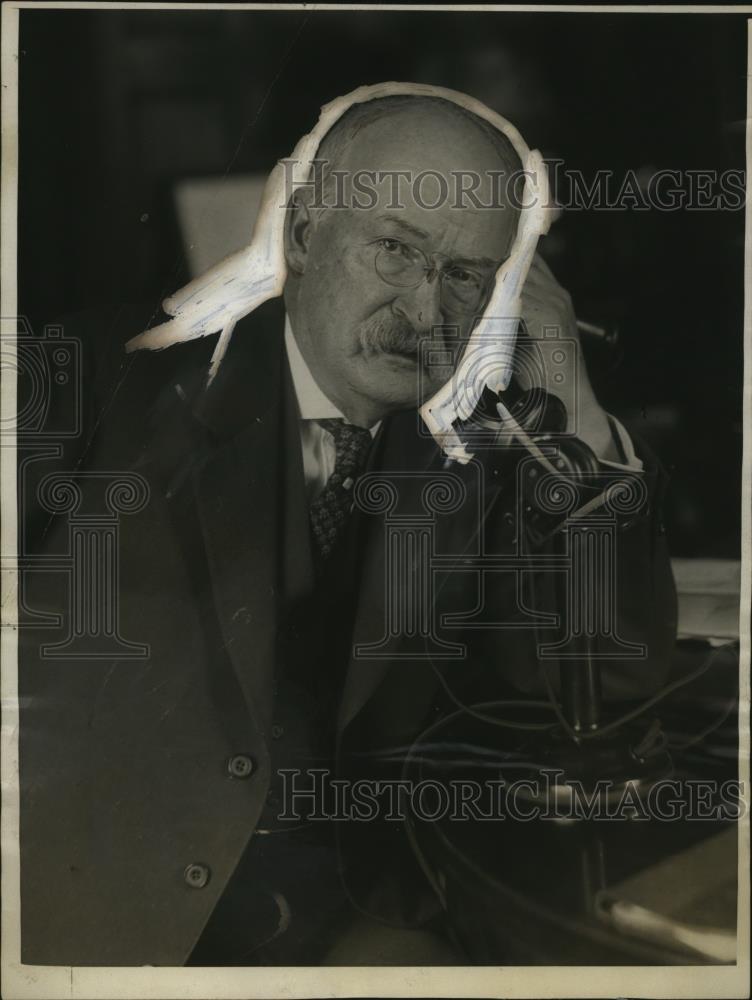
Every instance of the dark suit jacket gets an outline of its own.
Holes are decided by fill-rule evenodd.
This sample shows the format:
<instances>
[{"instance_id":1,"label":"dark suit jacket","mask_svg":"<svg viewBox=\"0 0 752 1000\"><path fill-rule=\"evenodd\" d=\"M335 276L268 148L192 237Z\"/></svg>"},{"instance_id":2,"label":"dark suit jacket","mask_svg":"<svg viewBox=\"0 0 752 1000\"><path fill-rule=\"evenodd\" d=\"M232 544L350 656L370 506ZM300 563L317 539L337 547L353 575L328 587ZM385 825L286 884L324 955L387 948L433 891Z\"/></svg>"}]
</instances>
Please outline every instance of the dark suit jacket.
<instances>
[{"instance_id":1,"label":"dark suit jacket","mask_svg":"<svg viewBox=\"0 0 752 1000\"><path fill-rule=\"evenodd\" d=\"M76 453L63 456L62 465L89 473L137 472L148 485L148 500L139 511L119 517L118 629L123 639L149 647L145 658L48 658L39 647L59 641L74 605L65 572L29 573L24 594L27 613L20 658L21 760L22 954L26 963L86 965L183 964L252 837L269 787L279 600L310 581L309 534L299 441L283 347L281 303L273 301L239 324L217 380L207 392L202 388L212 342L194 342L157 355L123 356L119 344L141 327L121 315L106 333L118 345L114 364L89 379L101 387ZM336 727L340 754L351 763L365 754L407 746L446 704L436 670L468 701L506 689L540 690L533 635L527 629L479 630L467 636L459 626L441 632L442 641L467 643L464 654L432 662L419 655L426 640L402 635L379 657L347 662ZM606 686L614 695L646 692L661 685L675 622L673 587L655 501L648 514L619 536L618 621L622 637L648 643L648 661L610 665ZM448 470L463 484L465 498L457 510L434 518L436 552L461 556L479 550L509 552L514 543L503 516L510 503L500 483L473 464ZM447 475L434 443L418 432L418 417L410 412L385 420L377 446L378 466L397 483L407 516L420 512L426 472ZM357 851L342 865L359 906L392 920L418 921L425 912L397 857L357 861ZM353 635L347 646L378 643L385 631L384 515L366 515ZM36 557L63 555L70 544L70 516L35 513L34 499L21 505L39 536L28 543ZM438 601L445 610L470 613L479 606L477 575L459 568L443 574ZM226 763L237 753L252 757L255 769L246 781L230 777ZM187 886L184 870L194 862L210 868L210 881L200 890ZM101 510L102 478L81 478L86 503ZM509 596L509 581L486 593L491 619ZM652 498L660 496L660 475L654 461L643 452ZM39 628L38 613L61 613L62 629ZM22 501L35 491L35 470L25 469ZM39 462L40 477L52 467Z\"/></svg>"}]
</instances>

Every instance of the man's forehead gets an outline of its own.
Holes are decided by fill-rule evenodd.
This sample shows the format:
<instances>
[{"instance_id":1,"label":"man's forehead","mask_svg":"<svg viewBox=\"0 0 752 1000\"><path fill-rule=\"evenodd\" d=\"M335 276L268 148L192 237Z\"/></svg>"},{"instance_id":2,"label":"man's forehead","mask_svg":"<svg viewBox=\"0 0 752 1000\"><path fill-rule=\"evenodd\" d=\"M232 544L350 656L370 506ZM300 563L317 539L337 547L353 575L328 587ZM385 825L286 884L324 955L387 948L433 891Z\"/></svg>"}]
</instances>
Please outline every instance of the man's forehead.
<instances>
[{"instance_id":1,"label":"man's forehead","mask_svg":"<svg viewBox=\"0 0 752 1000\"><path fill-rule=\"evenodd\" d=\"M504 142L458 112L448 113L443 107L407 106L361 124L330 168L339 172L339 183L345 202L366 217L361 221L370 226L389 214L408 236L411 231L433 251L499 261L505 259L511 249L519 213L511 205L517 201L516 183L520 179L514 166L515 151L504 157Z\"/></svg>"},{"instance_id":2,"label":"man's forehead","mask_svg":"<svg viewBox=\"0 0 752 1000\"><path fill-rule=\"evenodd\" d=\"M510 172L510 162L501 155L500 146L473 121L437 108L426 108L419 105L394 110L363 124L348 142L339 163L331 165L338 169L383 172L409 170L414 172L431 171L446 177L462 172L474 171L483 174Z\"/></svg>"}]
</instances>

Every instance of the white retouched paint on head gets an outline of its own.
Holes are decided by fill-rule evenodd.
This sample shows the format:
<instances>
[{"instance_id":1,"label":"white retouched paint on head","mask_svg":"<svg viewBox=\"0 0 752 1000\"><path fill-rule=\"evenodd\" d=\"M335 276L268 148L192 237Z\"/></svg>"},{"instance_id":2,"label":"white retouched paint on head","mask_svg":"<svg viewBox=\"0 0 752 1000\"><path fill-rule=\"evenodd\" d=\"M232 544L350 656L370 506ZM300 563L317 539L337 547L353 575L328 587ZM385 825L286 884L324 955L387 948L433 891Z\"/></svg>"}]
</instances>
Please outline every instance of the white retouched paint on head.
<instances>
[{"instance_id":1,"label":"white retouched paint on head","mask_svg":"<svg viewBox=\"0 0 752 1000\"><path fill-rule=\"evenodd\" d=\"M160 350L188 340L219 334L207 377L210 383L222 362L237 322L264 302L282 294L287 275L283 237L287 197L290 187L289 170L292 166L292 189L308 182L320 142L336 122L351 106L390 96L436 97L454 103L490 123L510 141L522 164L525 178L517 233L509 257L497 271L488 305L474 328L452 378L420 408L422 418L447 457L465 463L471 458L453 428L454 421L470 419L485 386L497 393L508 388L521 309L521 293L540 237L547 232L552 219L546 166L538 150L530 150L515 127L476 99L457 91L425 84L387 82L358 88L324 106L315 128L300 139L286 163L279 161L269 175L250 244L225 259L163 301L163 308L172 319L138 335L126 343L126 350Z\"/></svg>"}]
</instances>

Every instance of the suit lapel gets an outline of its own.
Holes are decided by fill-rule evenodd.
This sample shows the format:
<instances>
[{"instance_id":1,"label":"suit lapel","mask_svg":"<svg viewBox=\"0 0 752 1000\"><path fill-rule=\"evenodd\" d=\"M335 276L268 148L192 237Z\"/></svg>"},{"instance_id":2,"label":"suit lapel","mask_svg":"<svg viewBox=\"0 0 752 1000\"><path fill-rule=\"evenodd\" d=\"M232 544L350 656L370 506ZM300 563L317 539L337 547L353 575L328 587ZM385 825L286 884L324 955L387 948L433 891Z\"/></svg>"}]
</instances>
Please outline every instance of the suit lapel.
<instances>
[{"instance_id":1,"label":"suit lapel","mask_svg":"<svg viewBox=\"0 0 752 1000\"><path fill-rule=\"evenodd\" d=\"M427 484L427 473L435 473L438 481L445 469L443 456L433 441L417 431L419 417L413 412L399 415L389 420L382 451L376 456L373 471L398 474L399 510L408 514L422 511L422 490ZM479 555L483 544L482 528L486 517L499 496L499 482L479 460L463 466L453 462L446 470L463 481L466 499L452 516L436 518L436 551L448 554ZM368 518L358 606L353 632L353 651L359 644L372 642L383 633L386 620L386 602L389 598L386 564L385 518L382 513ZM338 722L340 731L349 724L376 690L394 661L395 649L376 660L351 657L346 677ZM449 586L461 578L451 575L444 583L443 600L453 603ZM402 642L399 649L400 655L409 657L410 644Z\"/></svg>"},{"instance_id":2,"label":"suit lapel","mask_svg":"<svg viewBox=\"0 0 752 1000\"><path fill-rule=\"evenodd\" d=\"M280 471L284 403L282 314L279 308L266 310L251 323L239 324L230 350L212 387L203 393L194 411L205 426L211 442L207 457L194 474L194 489L207 555L215 604L222 635L252 716L266 732L271 722L273 681L275 662L276 606L279 578L278 563Z\"/></svg>"},{"instance_id":3,"label":"suit lapel","mask_svg":"<svg viewBox=\"0 0 752 1000\"><path fill-rule=\"evenodd\" d=\"M292 605L311 594L314 587L314 571L311 547L311 534L300 437L300 414L289 364L284 364L284 394L285 398L283 440L284 461L281 469L283 477L280 483L281 492L279 510L284 518L281 573L282 592L288 605Z\"/></svg>"},{"instance_id":4,"label":"suit lapel","mask_svg":"<svg viewBox=\"0 0 752 1000\"><path fill-rule=\"evenodd\" d=\"M353 631L352 649L361 644L372 642L381 635L386 619L386 603L388 599L386 571L386 532L384 515L363 516L364 551L360 575L360 586ZM433 441L419 436L416 430L418 417L415 411L398 415L386 421L382 431L383 437L368 471L399 474L424 472L434 467L441 469L441 458ZM352 720L378 687L392 661L388 656L376 659L357 658L353 655L350 659L345 680L338 721L340 731ZM409 510L415 510L425 480L400 476L400 505Z\"/></svg>"},{"instance_id":5,"label":"suit lapel","mask_svg":"<svg viewBox=\"0 0 752 1000\"><path fill-rule=\"evenodd\" d=\"M209 446L192 479L209 566L213 593L222 635L251 713L266 732L271 724L275 667L278 598L284 588L294 593L311 587L311 572L308 524L294 393L284 359L283 306L275 299L239 324L227 355L213 386L202 393L193 411L206 428ZM383 515L363 516L363 550L352 646L379 638L386 618L385 524ZM417 433L418 415L414 411L385 420L370 471L418 473L442 469L442 456L432 440ZM338 721L340 731L351 721L378 687L393 660L389 656L379 659L350 659L345 679ZM418 510L425 477L408 475L400 480L400 493L407 510ZM468 540L478 530L477 506L471 501L474 525L455 517L450 529ZM462 468L454 464L452 471L462 475ZM281 560L284 551L296 558Z\"/></svg>"}]
</instances>

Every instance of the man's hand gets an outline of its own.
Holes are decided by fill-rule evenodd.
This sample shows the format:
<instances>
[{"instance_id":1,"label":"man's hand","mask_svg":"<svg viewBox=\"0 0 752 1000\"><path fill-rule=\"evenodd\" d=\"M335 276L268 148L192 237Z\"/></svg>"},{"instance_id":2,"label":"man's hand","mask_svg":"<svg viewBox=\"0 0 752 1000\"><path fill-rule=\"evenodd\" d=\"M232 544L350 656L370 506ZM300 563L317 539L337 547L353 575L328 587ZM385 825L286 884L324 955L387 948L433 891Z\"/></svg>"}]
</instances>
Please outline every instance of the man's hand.
<instances>
[{"instance_id":1,"label":"man's hand","mask_svg":"<svg viewBox=\"0 0 752 1000\"><path fill-rule=\"evenodd\" d=\"M568 431L573 432L592 448L598 458L605 461L619 461L607 416L598 403L593 392L582 354L571 296L557 281L546 262L536 252L522 294L522 317L529 337L534 341L546 342L547 346L540 354L535 350L533 357L542 358L544 371L540 373L540 364L524 365L524 348L520 353L516 376L523 388L538 384L564 402L568 412ZM558 330L557 340L567 342L560 345L565 358L561 363L550 364L556 341L551 339L551 328Z\"/></svg>"}]
</instances>

